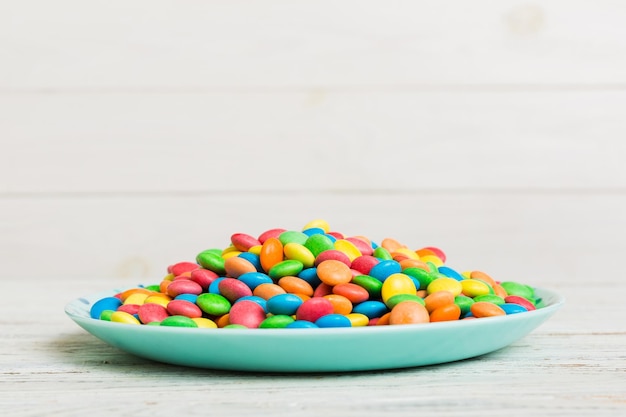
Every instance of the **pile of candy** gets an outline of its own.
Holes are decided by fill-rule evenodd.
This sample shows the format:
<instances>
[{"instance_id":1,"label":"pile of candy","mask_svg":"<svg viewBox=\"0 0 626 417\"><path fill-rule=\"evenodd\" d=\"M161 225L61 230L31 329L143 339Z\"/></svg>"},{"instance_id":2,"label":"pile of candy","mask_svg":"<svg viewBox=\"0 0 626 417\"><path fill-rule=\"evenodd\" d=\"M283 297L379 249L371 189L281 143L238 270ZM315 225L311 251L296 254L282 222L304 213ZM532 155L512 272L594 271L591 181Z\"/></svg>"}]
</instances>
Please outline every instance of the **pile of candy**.
<instances>
[{"instance_id":1,"label":"pile of candy","mask_svg":"<svg viewBox=\"0 0 626 417\"><path fill-rule=\"evenodd\" d=\"M519 313L535 309L539 302L532 287L516 282L498 282L482 271L458 272L445 265L446 256L440 249L430 246L413 251L393 238L387 238L378 244L363 236L348 237L331 230L325 220L314 220L306 225L301 232L282 229L269 230L256 237L242 233L233 234L228 248L206 250L197 255L196 262L180 262L170 266L167 274L158 285L133 288L95 302L89 312L92 318L130 324L210 328L304 328L349 327L424 323L488 317Z\"/></svg>"}]
</instances>

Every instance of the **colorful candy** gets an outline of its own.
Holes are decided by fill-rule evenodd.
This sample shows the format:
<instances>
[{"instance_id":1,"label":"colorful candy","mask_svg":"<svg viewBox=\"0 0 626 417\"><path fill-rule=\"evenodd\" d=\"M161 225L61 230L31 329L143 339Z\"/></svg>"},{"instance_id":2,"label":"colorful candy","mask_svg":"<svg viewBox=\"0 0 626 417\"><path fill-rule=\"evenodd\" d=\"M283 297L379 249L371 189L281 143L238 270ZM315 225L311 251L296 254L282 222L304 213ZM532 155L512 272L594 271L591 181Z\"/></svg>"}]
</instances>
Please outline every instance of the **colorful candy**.
<instances>
[{"instance_id":1,"label":"colorful candy","mask_svg":"<svg viewBox=\"0 0 626 417\"><path fill-rule=\"evenodd\" d=\"M234 233L224 249L215 248L202 251L195 257L195 262L183 261L168 266L166 275L155 285L128 289L112 297L101 298L91 306L90 313L91 318L119 323L214 329L304 329L419 324L520 314L539 308L541 304L532 287L515 281L497 281L483 271L460 271L446 265L446 256L440 248L426 247L414 250L394 238L385 238L378 244L365 236L354 236L331 230L325 220L313 220L300 231L274 228L255 236L245 233Z\"/></svg>"}]
</instances>

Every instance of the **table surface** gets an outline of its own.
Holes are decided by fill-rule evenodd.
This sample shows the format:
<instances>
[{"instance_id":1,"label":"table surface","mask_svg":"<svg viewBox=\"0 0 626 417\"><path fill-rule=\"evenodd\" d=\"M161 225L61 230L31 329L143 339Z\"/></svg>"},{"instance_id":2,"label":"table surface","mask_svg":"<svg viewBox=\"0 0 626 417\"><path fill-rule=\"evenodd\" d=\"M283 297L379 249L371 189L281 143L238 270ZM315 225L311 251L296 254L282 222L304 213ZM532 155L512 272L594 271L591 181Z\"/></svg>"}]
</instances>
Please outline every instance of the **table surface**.
<instances>
[{"instance_id":1,"label":"table surface","mask_svg":"<svg viewBox=\"0 0 626 417\"><path fill-rule=\"evenodd\" d=\"M105 281L64 278L45 280L4 280L3 287L8 297L3 303L2 328L3 340L0 346L1 378L0 415L9 416L74 415L78 414L152 416L175 412L186 415L257 415L262 414L298 416L319 415L361 416L386 414L414 416L418 412L447 416L554 415L623 415L626 411L626 328L622 318L624 310L620 300L626 286L619 278L602 277L603 281L592 285L572 283L555 284L550 288L566 297L566 305L549 320L523 339L499 351L472 359L434 366L370 372L299 374L264 374L187 368L153 362L132 356L102 342L79 327L64 314L63 306L74 298L108 289Z\"/></svg>"}]
</instances>

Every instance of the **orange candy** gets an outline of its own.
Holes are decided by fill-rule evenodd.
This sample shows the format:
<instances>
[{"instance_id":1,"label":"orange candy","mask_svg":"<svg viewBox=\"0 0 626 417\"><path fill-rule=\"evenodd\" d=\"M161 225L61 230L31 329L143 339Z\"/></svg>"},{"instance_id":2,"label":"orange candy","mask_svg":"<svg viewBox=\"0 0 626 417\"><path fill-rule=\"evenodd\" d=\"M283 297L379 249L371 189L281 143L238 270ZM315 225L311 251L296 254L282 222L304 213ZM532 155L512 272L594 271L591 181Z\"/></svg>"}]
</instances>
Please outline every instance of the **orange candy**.
<instances>
[{"instance_id":1,"label":"orange candy","mask_svg":"<svg viewBox=\"0 0 626 417\"><path fill-rule=\"evenodd\" d=\"M340 261L336 260L327 260L320 263L317 267L317 274L320 280L324 283L331 286L350 282L352 278L352 271L347 265Z\"/></svg>"},{"instance_id":2,"label":"orange candy","mask_svg":"<svg viewBox=\"0 0 626 417\"><path fill-rule=\"evenodd\" d=\"M224 266L228 277L237 278L245 273L252 272L257 272L256 268L251 262L246 259L236 256L225 259Z\"/></svg>"},{"instance_id":3,"label":"orange candy","mask_svg":"<svg viewBox=\"0 0 626 417\"><path fill-rule=\"evenodd\" d=\"M470 274L470 278L475 279L477 279L483 281L492 287L496 284L494 279L485 273L481 271L472 271Z\"/></svg>"},{"instance_id":4,"label":"orange candy","mask_svg":"<svg viewBox=\"0 0 626 417\"><path fill-rule=\"evenodd\" d=\"M217 325L217 327L222 328L230 324L229 315L228 313L227 313L217 318L218 319L215 321Z\"/></svg>"},{"instance_id":5,"label":"orange candy","mask_svg":"<svg viewBox=\"0 0 626 417\"><path fill-rule=\"evenodd\" d=\"M403 270L407 268L412 268L410 267L419 268L428 271L430 270L427 264L426 263L416 259L406 258L408 259L404 259L399 262L402 269Z\"/></svg>"},{"instance_id":6,"label":"orange candy","mask_svg":"<svg viewBox=\"0 0 626 417\"><path fill-rule=\"evenodd\" d=\"M461 311L460 307L453 303L446 305L440 307L431 312L430 317L430 322L449 321L458 320L460 317Z\"/></svg>"},{"instance_id":7,"label":"orange candy","mask_svg":"<svg viewBox=\"0 0 626 417\"><path fill-rule=\"evenodd\" d=\"M398 251L396 250L402 248L406 248L406 245L402 244L396 240L392 238L386 238L381 241L381 246L391 253Z\"/></svg>"},{"instance_id":8,"label":"orange candy","mask_svg":"<svg viewBox=\"0 0 626 417\"><path fill-rule=\"evenodd\" d=\"M404 324L417 324L430 322L429 314L426 308L421 304L414 301L403 301L399 303L391 310L389 318L389 324L393 325Z\"/></svg>"},{"instance_id":9,"label":"orange candy","mask_svg":"<svg viewBox=\"0 0 626 417\"><path fill-rule=\"evenodd\" d=\"M435 310L444 306L453 305L455 298L453 294L447 291L439 291L429 295L424 299L426 308L429 313L431 313Z\"/></svg>"},{"instance_id":10,"label":"orange candy","mask_svg":"<svg viewBox=\"0 0 626 417\"><path fill-rule=\"evenodd\" d=\"M339 284L333 287L332 292L336 294L340 295L346 298L353 304L357 304L369 300L369 294L366 289L356 284L352 283L342 283L344 284Z\"/></svg>"},{"instance_id":11,"label":"orange candy","mask_svg":"<svg viewBox=\"0 0 626 417\"><path fill-rule=\"evenodd\" d=\"M346 315L351 313L353 306L349 299L341 295L335 294L330 294L323 297L332 303L333 309L333 313L336 314Z\"/></svg>"},{"instance_id":12,"label":"orange candy","mask_svg":"<svg viewBox=\"0 0 626 417\"><path fill-rule=\"evenodd\" d=\"M298 277L292 276L284 276L278 280L278 285L282 288L288 293L297 294L302 294L308 296L313 296L314 291L311 285L306 281Z\"/></svg>"},{"instance_id":13,"label":"orange candy","mask_svg":"<svg viewBox=\"0 0 626 417\"><path fill-rule=\"evenodd\" d=\"M145 294L150 295L155 294L153 291L142 288L133 288L120 293L119 296L120 299L123 303L130 295L137 294ZM167 280L168 284L172 282Z\"/></svg>"},{"instance_id":14,"label":"orange candy","mask_svg":"<svg viewBox=\"0 0 626 417\"><path fill-rule=\"evenodd\" d=\"M475 318L479 318L486 317L501 316L506 315L505 311L497 305L492 303L483 301L479 301L472 304L470 309Z\"/></svg>"},{"instance_id":15,"label":"orange candy","mask_svg":"<svg viewBox=\"0 0 626 417\"><path fill-rule=\"evenodd\" d=\"M501 285L496 283L492 287L494 291L495 295L497 295L503 298L507 297L509 295L507 292Z\"/></svg>"},{"instance_id":16,"label":"orange candy","mask_svg":"<svg viewBox=\"0 0 626 417\"><path fill-rule=\"evenodd\" d=\"M278 263L283 261L283 246L279 239L275 238L268 238L263 244L259 255L262 268L266 271L269 271L271 267Z\"/></svg>"},{"instance_id":17,"label":"orange candy","mask_svg":"<svg viewBox=\"0 0 626 417\"><path fill-rule=\"evenodd\" d=\"M390 324L390 320L391 312L387 312L389 313L386 313L382 316L376 321L376 325L388 325Z\"/></svg>"},{"instance_id":18,"label":"orange candy","mask_svg":"<svg viewBox=\"0 0 626 417\"><path fill-rule=\"evenodd\" d=\"M276 284L270 283L264 283L259 285L254 289L253 294L255 296L257 296L267 300L276 295L287 293L283 288Z\"/></svg>"}]
</instances>

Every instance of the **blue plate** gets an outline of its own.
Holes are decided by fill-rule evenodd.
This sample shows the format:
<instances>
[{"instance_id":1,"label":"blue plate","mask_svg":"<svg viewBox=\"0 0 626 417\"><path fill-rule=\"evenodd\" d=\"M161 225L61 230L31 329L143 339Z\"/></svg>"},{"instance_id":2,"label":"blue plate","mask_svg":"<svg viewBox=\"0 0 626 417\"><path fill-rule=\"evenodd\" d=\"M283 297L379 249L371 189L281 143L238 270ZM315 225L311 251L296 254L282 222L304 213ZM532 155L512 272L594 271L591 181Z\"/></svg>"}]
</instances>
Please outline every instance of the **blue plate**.
<instances>
[{"instance_id":1,"label":"blue plate","mask_svg":"<svg viewBox=\"0 0 626 417\"><path fill-rule=\"evenodd\" d=\"M194 367L230 370L273 372L327 372L373 370L423 366L466 359L498 350L524 337L553 315L564 303L563 297L549 290L536 289L536 294L543 299L543 307L533 311L503 316L471 320L411 325L347 328L295 329L219 329L140 326L90 319L89 311L92 304L101 298L113 295L121 291L115 290L76 299L66 306L65 311L69 317L88 332L110 345L137 356L166 363Z\"/></svg>"}]
</instances>

